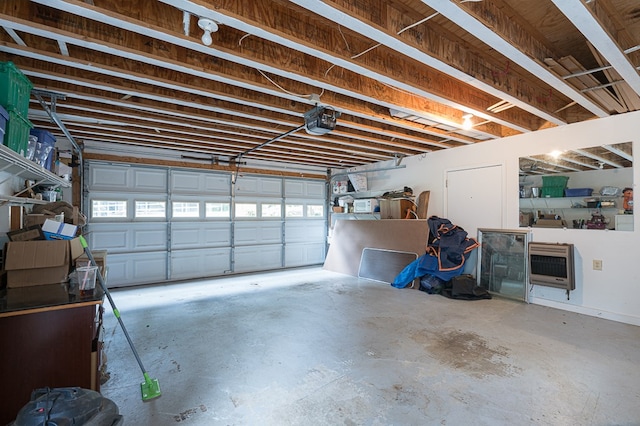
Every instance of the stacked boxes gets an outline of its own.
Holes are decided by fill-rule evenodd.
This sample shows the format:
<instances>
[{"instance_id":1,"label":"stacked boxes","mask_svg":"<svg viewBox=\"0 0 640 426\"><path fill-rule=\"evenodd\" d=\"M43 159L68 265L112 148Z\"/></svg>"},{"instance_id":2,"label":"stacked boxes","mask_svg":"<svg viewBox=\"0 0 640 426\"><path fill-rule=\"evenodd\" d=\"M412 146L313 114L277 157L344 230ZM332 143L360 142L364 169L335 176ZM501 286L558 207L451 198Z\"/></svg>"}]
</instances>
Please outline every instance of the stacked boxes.
<instances>
[{"instance_id":1,"label":"stacked boxes","mask_svg":"<svg viewBox=\"0 0 640 426\"><path fill-rule=\"evenodd\" d=\"M33 85L25 75L11 62L0 62L0 106L4 107L8 113L8 120L6 124L6 129L4 133L3 143L11 149L23 156L27 156L28 139L30 130L33 126L31 122L27 119L30 95Z\"/></svg>"},{"instance_id":2,"label":"stacked boxes","mask_svg":"<svg viewBox=\"0 0 640 426\"><path fill-rule=\"evenodd\" d=\"M543 184L542 191L542 197L563 197L565 188L566 188L569 177L567 176L543 176L542 178Z\"/></svg>"}]
</instances>

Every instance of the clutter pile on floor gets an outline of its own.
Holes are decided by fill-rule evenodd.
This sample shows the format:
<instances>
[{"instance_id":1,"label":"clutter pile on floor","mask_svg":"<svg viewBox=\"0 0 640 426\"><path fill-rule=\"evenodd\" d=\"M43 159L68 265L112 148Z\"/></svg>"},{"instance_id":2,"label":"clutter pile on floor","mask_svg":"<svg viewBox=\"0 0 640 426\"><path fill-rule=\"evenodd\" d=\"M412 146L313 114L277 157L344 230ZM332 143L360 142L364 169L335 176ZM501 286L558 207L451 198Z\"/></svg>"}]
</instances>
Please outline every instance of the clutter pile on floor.
<instances>
[{"instance_id":1,"label":"clutter pile on floor","mask_svg":"<svg viewBox=\"0 0 640 426\"><path fill-rule=\"evenodd\" d=\"M477 286L475 278L468 274L463 274L465 264L470 254L479 244L476 239L469 237L467 232L463 228L452 223L448 219L431 216L428 220L430 235L425 254L409 264L397 275L391 285L397 288L405 288L416 279L420 278L420 290L430 294L441 294L450 298L469 300L490 299L491 295L483 287Z\"/></svg>"}]
</instances>

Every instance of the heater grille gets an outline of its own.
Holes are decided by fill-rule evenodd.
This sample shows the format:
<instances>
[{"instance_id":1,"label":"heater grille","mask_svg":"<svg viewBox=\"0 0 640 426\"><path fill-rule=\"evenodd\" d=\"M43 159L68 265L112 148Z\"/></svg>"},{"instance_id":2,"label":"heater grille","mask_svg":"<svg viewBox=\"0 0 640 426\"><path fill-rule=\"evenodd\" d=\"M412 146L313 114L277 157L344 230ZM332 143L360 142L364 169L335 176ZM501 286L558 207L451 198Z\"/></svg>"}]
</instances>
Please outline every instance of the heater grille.
<instances>
[{"instance_id":1,"label":"heater grille","mask_svg":"<svg viewBox=\"0 0 640 426\"><path fill-rule=\"evenodd\" d=\"M568 291L575 289L573 244L536 243L532 241L529 245L529 282L533 285L541 285L565 289Z\"/></svg>"}]
</instances>

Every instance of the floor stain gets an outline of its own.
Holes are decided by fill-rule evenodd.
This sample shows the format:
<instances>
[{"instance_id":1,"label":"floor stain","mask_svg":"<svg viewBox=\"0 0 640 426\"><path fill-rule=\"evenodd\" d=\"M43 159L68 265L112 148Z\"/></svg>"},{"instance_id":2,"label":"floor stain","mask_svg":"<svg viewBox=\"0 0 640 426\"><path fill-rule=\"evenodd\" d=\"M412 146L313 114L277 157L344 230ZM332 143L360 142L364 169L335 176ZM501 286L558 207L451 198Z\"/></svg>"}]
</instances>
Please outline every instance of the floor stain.
<instances>
[{"instance_id":1,"label":"floor stain","mask_svg":"<svg viewBox=\"0 0 640 426\"><path fill-rule=\"evenodd\" d=\"M176 362L178 361L172 360L172 364L176 367L176 371L179 372L181 372L181 367L179 363Z\"/></svg>"},{"instance_id":2,"label":"floor stain","mask_svg":"<svg viewBox=\"0 0 640 426\"><path fill-rule=\"evenodd\" d=\"M491 347L482 337L475 333L452 330L433 334L426 340L423 335L420 340L425 340L429 353L440 362L479 378L485 377L489 375L500 376L511 376L521 370L506 362L509 356L509 350L501 346Z\"/></svg>"},{"instance_id":3,"label":"floor stain","mask_svg":"<svg viewBox=\"0 0 640 426\"><path fill-rule=\"evenodd\" d=\"M199 413L198 412L198 408L201 412L205 412L208 410L206 406L202 404L197 408L192 408L180 413L180 414L174 416L174 420L177 422L185 421L195 414Z\"/></svg>"}]
</instances>

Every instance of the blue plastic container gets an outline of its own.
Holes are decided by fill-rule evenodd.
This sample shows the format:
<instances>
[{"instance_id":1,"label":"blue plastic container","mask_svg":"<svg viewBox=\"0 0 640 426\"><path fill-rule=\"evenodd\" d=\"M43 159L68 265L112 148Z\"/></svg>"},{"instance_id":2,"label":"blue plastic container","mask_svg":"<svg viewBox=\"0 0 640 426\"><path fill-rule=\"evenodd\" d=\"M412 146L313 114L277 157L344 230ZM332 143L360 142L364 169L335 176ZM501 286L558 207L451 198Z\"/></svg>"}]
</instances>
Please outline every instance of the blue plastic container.
<instances>
[{"instance_id":1,"label":"blue plastic container","mask_svg":"<svg viewBox=\"0 0 640 426\"><path fill-rule=\"evenodd\" d=\"M51 153L55 147L56 139L53 134L46 130L37 128L30 129L30 134L37 137L38 139L33 161L42 166L50 170L52 160L49 160ZM49 167L46 167L48 163Z\"/></svg>"},{"instance_id":2,"label":"blue plastic container","mask_svg":"<svg viewBox=\"0 0 640 426\"><path fill-rule=\"evenodd\" d=\"M4 140L4 136L6 128L7 122L9 119L9 114L7 110L3 107L0 104L0 140Z\"/></svg>"},{"instance_id":3,"label":"blue plastic container","mask_svg":"<svg viewBox=\"0 0 640 426\"><path fill-rule=\"evenodd\" d=\"M566 188L565 187L564 192L565 197L572 197L591 196L594 189L590 188Z\"/></svg>"}]
</instances>

